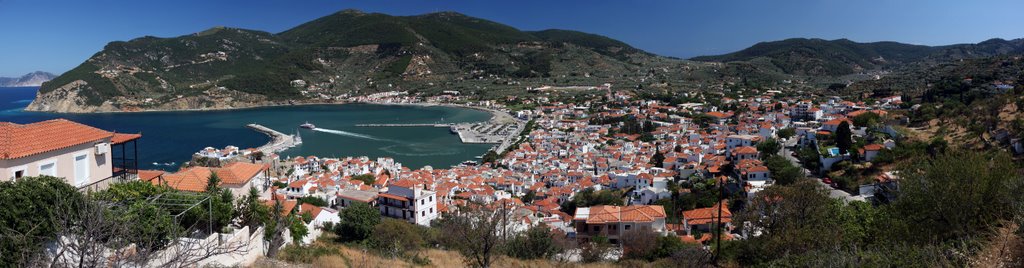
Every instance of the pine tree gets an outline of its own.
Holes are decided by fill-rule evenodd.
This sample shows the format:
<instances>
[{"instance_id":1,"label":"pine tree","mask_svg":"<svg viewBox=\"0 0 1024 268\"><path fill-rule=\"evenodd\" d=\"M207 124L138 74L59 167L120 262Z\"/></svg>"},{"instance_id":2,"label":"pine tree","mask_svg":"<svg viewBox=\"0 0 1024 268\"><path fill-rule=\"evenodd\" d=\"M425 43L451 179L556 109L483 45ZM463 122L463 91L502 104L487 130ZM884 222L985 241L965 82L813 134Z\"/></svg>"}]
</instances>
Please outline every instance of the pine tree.
<instances>
[{"instance_id":1,"label":"pine tree","mask_svg":"<svg viewBox=\"0 0 1024 268\"><path fill-rule=\"evenodd\" d=\"M841 153L848 153L852 146L852 135L848 121L844 121L839 124L835 134L836 145Z\"/></svg>"}]
</instances>

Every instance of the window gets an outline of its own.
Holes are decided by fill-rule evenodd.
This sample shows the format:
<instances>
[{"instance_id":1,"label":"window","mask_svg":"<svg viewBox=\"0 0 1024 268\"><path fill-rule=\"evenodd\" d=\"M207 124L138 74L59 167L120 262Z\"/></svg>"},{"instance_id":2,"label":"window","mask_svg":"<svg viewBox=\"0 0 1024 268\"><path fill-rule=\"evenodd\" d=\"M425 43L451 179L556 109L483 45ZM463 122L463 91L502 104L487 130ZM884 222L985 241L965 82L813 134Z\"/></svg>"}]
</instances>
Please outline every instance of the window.
<instances>
[{"instance_id":1,"label":"window","mask_svg":"<svg viewBox=\"0 0 1024 268\"><path fill-rule=\"evenodd\" d=\"M433 196L429 196L429 201L433 202Z\"/></svg>"},{"instance_id":2,"label":"window","mask_svg":"<svg viewBox=\"0 0 1024 268\"><path fill-rule=\"evenodd\" d=\"M593 226L592 228L593 232L597 232L600 231L600 226Z\"/></svg>"},{"instance_id":3,"label":"window","mask_svg":"<svg viewBox=\"0 0 1024 268\"><path fill-rule=\"evenodd\" d=\"M13 178L15 179L19 179L23 177L24 175L24 170L16 170L18 171L14 171Z\"/></svg>"},{"instance_id":4,"label":"window","mask_svg":"<svg viewBox=\"0 0 1024 268\"><path fill-rule=\"evenodd\" d=\"M56 163L46 163L48 164L44 164L40 165L39 170L39 174L41 175L54 176L56 175L55 164Z\"/></svg>"},{"instance_id":5,"label":"window","mask_svg":"<svg viewBox=\"0 0 1024 268\"><path fill-rule=\"evenodd\" d=\"M76 185L83 185L88 182L89 173L88 158L88 154L84 154L74 157L74 181Z\"/></svg>"},{"instance_id":6,"label":"window","mask_svg":"<svg viewBox=\"0 0 1024 268\"><path fill-rule=\"evenodd\" d=\"M625 225L624 226L624 230L630 230L631 225L627 225L629 224Z\"/></svg>"},{"instance_id":7,"label":"window","mask_svg":"<svg viewBox=\"0 0 1024 268\"><path fill-rule=\"evenodd\" d=\"M425 216L426 212L427 211L421 211L421 216Z\"/></svg>"},{"instance_id":8,"label":"window","mask_svg":"<svg viewBox=\"0 0 1024 268\"><path fill-rule=\"evenodd\" d=\"M431 214L432 213L433 215L434 211L434 208L430 208L429 210Z\"/></svg>"}]
</instances>

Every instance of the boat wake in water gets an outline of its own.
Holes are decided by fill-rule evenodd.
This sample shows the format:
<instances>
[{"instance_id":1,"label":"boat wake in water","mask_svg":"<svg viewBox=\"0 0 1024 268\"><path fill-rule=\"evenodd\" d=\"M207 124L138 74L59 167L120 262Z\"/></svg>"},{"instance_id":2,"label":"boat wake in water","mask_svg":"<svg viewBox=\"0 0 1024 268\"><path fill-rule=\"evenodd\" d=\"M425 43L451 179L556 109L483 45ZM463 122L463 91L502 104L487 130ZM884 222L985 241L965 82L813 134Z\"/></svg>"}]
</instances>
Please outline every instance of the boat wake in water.
<instances>
[{"instance_id":1,"label":"boat wake in water","mask_svg":"<svg viewBox=\"0 0 1024 268\"><path fill-rule=\"evenodd\" d=\"M318 128L314 128L311 130L315 131L334 134L339 135L358 138L368 139L373 140L384 141L386 140L382 139L368 135L349 132L345 131L328 129Z\"/></svg>"}]
</instances>

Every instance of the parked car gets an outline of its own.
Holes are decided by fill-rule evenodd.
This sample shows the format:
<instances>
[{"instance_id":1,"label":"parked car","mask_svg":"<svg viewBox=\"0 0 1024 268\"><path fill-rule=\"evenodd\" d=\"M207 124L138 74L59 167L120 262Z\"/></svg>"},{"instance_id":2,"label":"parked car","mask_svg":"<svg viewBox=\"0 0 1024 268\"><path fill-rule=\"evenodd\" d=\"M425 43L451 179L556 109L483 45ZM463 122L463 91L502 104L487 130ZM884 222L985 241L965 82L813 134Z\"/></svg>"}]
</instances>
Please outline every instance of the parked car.
<instances>
[{"instance_id":1,"label":"parked car","mask_svg":"<svg viewBox=\"0 0 1024 268\"><path fill-rule=\"evenodd\" d=\"M822 178L822 182L826 184L831 186L833 183L830 178L829 178L825 177L827 178Z\"/></svg>"}]
</instances>

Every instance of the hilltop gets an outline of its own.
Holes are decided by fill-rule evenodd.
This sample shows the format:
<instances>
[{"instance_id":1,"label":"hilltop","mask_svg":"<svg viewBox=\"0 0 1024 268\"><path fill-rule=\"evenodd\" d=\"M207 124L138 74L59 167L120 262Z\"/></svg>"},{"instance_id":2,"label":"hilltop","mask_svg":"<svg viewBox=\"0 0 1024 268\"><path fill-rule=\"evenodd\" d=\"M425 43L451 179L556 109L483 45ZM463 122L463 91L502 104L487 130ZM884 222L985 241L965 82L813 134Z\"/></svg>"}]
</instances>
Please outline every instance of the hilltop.
<instances>
[{"instance_id":1,"label":"hilltop","mask_svg":"<svg viewBox=\"0 0 1024 268\"><path fill-rule=\"evenodd\" d=\"M300 25L280 33L274 33L225 27L217 27L189 35L170 38L143 37L124 42L112 42L79 66L42 85L39 96L27 109L36 111L83 112L233 108L277 104L335 101L339 96L358 95L384 91L439 92L445 90L458 90L473 94L503 95L505 90L545 85L599 85L610 82L639 83L650 76L650 69L665 66L678 67L680 61L653 55L608 37L566 30L522 31L506 25L453 12L444 12L413 16L400 16L345 10Z\"/></svg>"}]
</instances>

